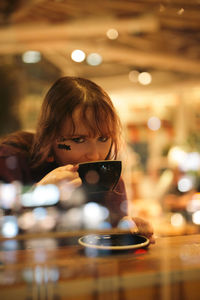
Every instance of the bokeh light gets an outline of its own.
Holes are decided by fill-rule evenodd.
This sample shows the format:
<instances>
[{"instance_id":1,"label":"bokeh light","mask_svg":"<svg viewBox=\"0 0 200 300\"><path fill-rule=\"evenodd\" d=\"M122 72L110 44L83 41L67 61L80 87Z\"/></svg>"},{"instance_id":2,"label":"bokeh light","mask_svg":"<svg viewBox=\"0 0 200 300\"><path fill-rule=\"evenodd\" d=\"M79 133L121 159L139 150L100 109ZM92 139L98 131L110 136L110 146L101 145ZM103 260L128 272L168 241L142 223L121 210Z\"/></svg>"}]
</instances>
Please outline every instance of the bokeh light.
<instances>
[{"instance_id":1,"label":"bokeh light","mask_svg":"<svg viewBox=\"0 0 200 300\"><path fill-rule=\"evenodd\" d=\"M12 170L16 169L17 165L17 158L14 156L10 156L6 158L5 162L8 169Z\"/></svg>"},{"instance_id":2,"label":"bokeh light","mask_svg":"<svg viewBox=\"0 0 200 300\"><path fill-rule=\"evenodd\" d=\"M152 77L150 73L146 72L141 72L138 76L138 80L140 84L145 85L149 85L152 81Z\"/></svg>"},{"instance_id":3,"label":"bokeh light","mask_svg":"<svg viewBox=\"0 0 200 300\"><path fill-rule=\"evenodd\" d=\"M156 131L160 129L161 125L161 120L157 117L153 116L149 118L147 122L147 125L150 130Z\"/></svg>"},{"instance_id":4,"label":"bokeh light","mask_svg":"<svg viewBox=\"0 0 200 300\"><path fill-rule=\"evenodd\" d=\"M181 164L180 165L180 169L185 172L190 171L198 171L200 168L200 154L196 152L189 152L191 153L186 153L185 155L185 159L183 163Z\"/></svg>"},{"instance_id":5,"label":"bokeh light","mask_svg":"<svg viewBox=\"0 0 200 300\"><path fill-rule=\"evenodd\" d=\"M17 189L15 185L16 184L8 183L3 183L1 184L0 185L0 206L5 209L12 209L15 203L17 193Z\"/></svg>"},{"instance_id":6,"label":"bokeh light","mask_svg":"<svg viewBox=\"0 0 200 300\"><path fill-rule=\"evenodd\" d=\"M46 206L55 205L59 200L59 194L60 196L59 190L55 185L49 184L48 185L44 185L38 186L35 188L31 190L30 190L22 195L22 205L25 207Z\"/></svg>"},{"instance_id":7,"label":"bokeh light","mask_svg":"<svg viewBox=\"0 0 200 300\"><path fill-rule=\"evenodd\" d=\"M86 60L89 65L93 66L97 66L101 64L102 62L102 56L100 54L96 53L90 53L87 57L87 58Z\"/></svg>"},{"instance_id":8,"label":"bokeh light","mask_svg":"<svg viewBox=\"0 0 200 300\"><path fill-rule=\"evenodd\" d=\"M190 191L193 187L193 182L191 177L187 176L185 176L181 177L178 181L178 183L177 187L180 192L186 192Z\"/></svg>"},{"instance_id":9,"label":"bokeh light","mask_svg":"<svg viewBox=\"0 0 200 300\"><path fill-rule=\"evenodd\" d=\"M15 237L18 233L18 225L17 218L14 216L4 216L3 221L1 227L1 233L4 237L9 238Z\"/></svg>"},{"instance_id":10,"label":"bokeh light","mask_svg":"<svg viewBox=\"0 0 200 300\"><path fill-rule=\"evenodd\" d=\"M86 228L96 228L100 227L102 222L104 222L109 215L109 213L108 209L94 202L90 202L90 203L85 204L83 210L83 221L85 225Z\"/></svg>"},{"instance_id":11,"label":"bokeh light","mask_svg":"<svg viewBox=\"0 0 200 300\"><path fill-rule=\"evenodd\" d=\"M174 166L178 166L182 164L184 164L184 163L186 159L187 154L186 153L184 150L177 146L176 146L174 147L173 147L169 150L168 155L168 160L170 164L170 165Z\"/></svg>"},{"instance_id":12,"label":"bokeh light","mask_svg":"<svg viewBox=\"0 0 200 300\"><path fill-rule=\"evenodd\" d=\"M41 207L36 207L38 208L33 209L33 214L35 218L35 219L40 220L44 219L47 215L47 210L45 208Z\"/></svg>"},{"instance_id":13,"label":"bokeh light","mask_svg":"<svg viewBox=\"0 0 200 300\"><path fill-rule=\"evenodd\" d=\"M111 29L107 30L106 34L109 39L114 40L118 38L119 34L117 30L113 28L109 28Z\"/></svg>"},{"instance_id":14,"label":"bokeh light","mask_svg":"<svg viewBox=\"0 0 200 300\"><path fill-rule=\"evenodd\" d=\"M185 225L185 218L181 215L183 214L178 213L174 213L173 215L172 213L171 220L171 225L175 227L183 227L181 226Z\"/></svg>"},{"instance_id":15,"label":"bokeh light","mask_svg":"<svg viewBox=\"0 0 200 300\"><path fill-rule=\"evenodd\" d=\"M177 12L178 15L182 15L184 12L184 8L180 8Z\"/></svg>"},{"instance_id":16,"label":"bokeh light","mask_svg":"<svg viewBox=\"0 0 200 300\"><path fill-rule=\"evenodd\" d=\"M134 83L137 83L138 81L139 72L137 70L133 70L129 72L128 76L130 81Z\"/></svg>"},{"instance_id":17,"label":"bokeh light","mask_svg":"<svg viewBox=\"0 0 200 300\"><path fill-rule=\"evenodd\" d=\"M85 178L86 182L90 184L98 184L100 177L97 171L93 170L90 170L86 173Z\"/></svg>"},{"instance_id":18,"label":"bokeh light","mask_svg":"<svg viewBox=\"0 0 200 300\"><path fill-rule=\"evenodd\" d=\"M200 210L198 210L192 214L192 220L194 224L199 225L200 225Z\"/></svg>"},{"instance_id":19,"label":"bokeh light","mask_svg":"<svg viewBox=\"0 0 200 300\"><path fill-rule=\"evenodd\" d=\"M18 221L19 227L24 230L26 231L32 229L36 224L36 220L34 215L33 212L29 211L31 212L25 212L19 216Z\"/></svg>"},{"instance_id":20,"label":"bokeh light","mask_svg":"<svg viewBox=\"0 0 200 300\"><path fill-rule=\"evenodd\" d=\"M22 58L23 62L26 63L38 63L41 59L41 53L38 51L27 51L23 53Z\"/></svg>"},{"instance_id":21,"label":"bokeh light","mask_svg":"<svg viewBox=\"0 0 200 300\"><path fill-rule=\"evenodd\" d=\"M58 229L61 230L65 229L70 230L77 230L81 228L82 226L83 219L82 214L83 216L82 207L72 207L74 208L70 208L65 212L59 216L59 218Z\"/></svg>"},{"instance_id":22,"label":"bokeh light","mask_svg":"<svg viewBox=\"0 0 200 300\"><path fill-rule=\"evenodd\" d=\"M84 61L86 56L84 52L84 51L77 49L73 51L72 50L71 56L72 60L79 63Z\"/></svg>"},{"instance_id":23,"label":"bokeh light","mask_svg":"<svg viewBox=\"0 0 200 300\"><path fill-rule=\"evenodd\" d=\"M193 212L198 211L196 210L200 210L200 193L195 193L192 197L192 198L189 202L186 208L188 212L192 213Z\"/></svg>"}]
</instances>

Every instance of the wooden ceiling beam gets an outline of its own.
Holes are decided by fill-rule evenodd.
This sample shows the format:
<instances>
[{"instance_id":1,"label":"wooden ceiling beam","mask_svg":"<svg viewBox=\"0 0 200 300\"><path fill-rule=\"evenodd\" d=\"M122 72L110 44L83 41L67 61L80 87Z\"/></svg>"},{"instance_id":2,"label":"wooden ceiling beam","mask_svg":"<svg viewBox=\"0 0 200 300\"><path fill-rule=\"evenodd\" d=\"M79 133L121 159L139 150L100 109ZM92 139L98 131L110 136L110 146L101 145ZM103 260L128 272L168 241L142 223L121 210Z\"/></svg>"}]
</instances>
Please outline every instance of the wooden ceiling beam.
<instances>
[{"instance_id":1,"label":"wooden ceiling beam","mask_svg":"<svg viewBox=\"0 0 200 300\"><path fill-rule=\"evenodd\" d=\"M158 30L158 23L156 19L152 16L142 16L142 17L133 19L133 18L117 20L109 17L103 19L103 22L101 18L97 19L90 18L86 20L79 20L74 22L58 24L54 25L44 25L40 24L30 25L25 26L23 25L7 26L9 27L0 28L0 46L7 43L11 43L13 44L22 42L52 40L52 42L61 39L66 39L66 41L70 39L79 38L85 38L102 36L106 37L106 33L109 28L114 28L119 31L119 34L125 32L129 33L140 32L153 32Z\"/></svg>"},{"instance_id":2,"label":"wooden ceiling beam","mask_svg":"<svg viewBox=\"0 0 200 300\"><path fill-rule=\"evenodd\" d=\"M152 52L148 51L143 51L129 48L125 46L121 46L115 47L109 44L99 47L99 53L102 55L103 59L106 63L128 65L137 68L138 67L148 70L148 68L156 68L161 70L165 70L177 72L182 72L187 74L200 75L200 63L199 59L190 59L180 55L178 56L170 53L166 53L155 51ZM98 52L98 47L93 43L83 43L81 44L77 41L71 41L67 43L61 41L56 43L48 42L41 42L32 42L28 45L23 43L14 45L14 48L7 45L7 48L4 48L4 52L12 54L13 52L18 53L22 53L27 50L34 49L40 51L45 55L54 55L55 59L59 59L58 50L65 55L66 59L71 56L71 51L75 49L80 48L87 53L94 52ZM2 49L2 46L0 46L0 54Z\"/></svg>"}]
</instances>

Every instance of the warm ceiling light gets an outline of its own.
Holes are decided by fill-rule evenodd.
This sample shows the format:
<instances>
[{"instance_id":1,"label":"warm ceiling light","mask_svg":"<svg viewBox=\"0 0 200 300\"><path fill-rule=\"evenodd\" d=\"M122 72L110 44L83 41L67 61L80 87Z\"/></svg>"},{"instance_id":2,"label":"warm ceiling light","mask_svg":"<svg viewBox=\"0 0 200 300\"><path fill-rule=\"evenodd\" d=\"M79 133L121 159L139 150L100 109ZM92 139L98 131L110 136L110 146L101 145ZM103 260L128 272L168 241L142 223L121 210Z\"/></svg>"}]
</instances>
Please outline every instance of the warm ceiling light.
<instances>
[{"instance_id":1,"label":"warm ceiling light","mask_svg":"<svg viewBox=\"0 0 200 300\"><path fill-rule=\"evenodd\" d=\"M184 9L182 8L180 9L179 9L177 13L178 15L182 15L184 13Z\"/></svg>"},{"instance_id":2,"label":"warm ceiling light","mask_svg":"<svg viewBox=\"0 0 200 300\"><path fill-rule=\"evenodd\" d=\"M36 63L40 61L41 59L41 55L39 51L27 51L23 53L22 58L23 62L26 63Z\"/></svg>"},{"instance_id":3,"label":"warm ceiling light","mask_svg":"<svg viewBox=\"0 0 200 300\"><path fill-rule=\"evenodd\" d=\"M139 74L138 79L139 83L143 85L147 85L151 83L152 79L151 74L147 72L143 72Z\"/></svg>"},{"instance_id":4,"label":"warm ceiling light","mask_svg":"<svg viewBox=\"0 0 200 300\"><path fill-rule=\"evenodd\" d=\"M78 62L83 62L85 58L86 55L85 54L82 50L77 49L75 50L71 53L71 57L73 61Z\"/></svg>"},{"instance_id":5,"label":"warm ceiling light","mask_svg":"<svg viewBox=\"0 0 200 300\"><path fill-rule=\"evenodd\" d=\"M117 30L112 28L108 30L107 30L106 34L109 39L113 40L118 38L118 34L119 35Z\"/></svg>"},{"instance_id":6,"label":"warm ceiling light","mask_svg":"<svg viewBox=\"0 0 200 300\"><path fill-rule=\"evenodd\" d=\"M131 72L130 70L128 77L129 75L129 80L134 83L137 83L138 81L139 72L136 70L132 70Z\"/></svg>"},{"instance_id":7,"label":"warm ceiling light","mask_svg":"<svg viewBox=\"0 0 200 300\"><path fill-rule=\"evenodd\" d=\"M88 55L86 60L88 64L92 66L96 66L102 63L102 58L100 54L96 53L92 53Z\"/></svg>"}]
</instances>

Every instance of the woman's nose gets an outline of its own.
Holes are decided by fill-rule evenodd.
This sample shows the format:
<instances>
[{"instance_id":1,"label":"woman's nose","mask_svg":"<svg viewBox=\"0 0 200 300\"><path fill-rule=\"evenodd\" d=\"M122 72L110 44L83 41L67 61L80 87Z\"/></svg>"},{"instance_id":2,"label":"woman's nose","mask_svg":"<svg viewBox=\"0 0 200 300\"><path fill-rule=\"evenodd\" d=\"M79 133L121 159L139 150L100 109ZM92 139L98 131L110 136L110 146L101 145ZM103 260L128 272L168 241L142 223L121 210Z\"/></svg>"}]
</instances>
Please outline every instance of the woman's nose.
<instances>
[{"instance_id":1,"label":"woman's nose","mask_svg":"<svg viewBox=\"0 0 200 300\"><path fill-rule=\"evenodd\" d=\"M99 160L100 157L97 145L92 143L91 142L88 146L87 152L86 155L87 160L91 161L95 161Z\"/></svg>"}]
</instances>

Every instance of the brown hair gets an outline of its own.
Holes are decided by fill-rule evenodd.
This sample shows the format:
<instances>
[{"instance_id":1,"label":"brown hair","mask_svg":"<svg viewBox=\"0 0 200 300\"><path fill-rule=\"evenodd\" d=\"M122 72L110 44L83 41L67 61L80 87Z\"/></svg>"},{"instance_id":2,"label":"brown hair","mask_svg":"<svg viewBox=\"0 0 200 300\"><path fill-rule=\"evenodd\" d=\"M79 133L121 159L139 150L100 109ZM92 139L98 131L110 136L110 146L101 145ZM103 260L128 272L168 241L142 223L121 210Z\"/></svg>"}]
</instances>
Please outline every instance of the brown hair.
<instances>
[{"instance_id":1,"label":"brown hair","mask_svg":"<svg viewBox=\"0 0 200 300\"><path fill-rule=\"evenodd\" d=\"M76 77L71 77L67 76L59 79L54 83L47 93L44 99L33 144L31 151L32 159L32 163L35 168L45 162L48 157L52 154L52 147L53 143L59 135L62 125L66 120L70 120L72 133L75 131L75 125L73 119L73 114L76 108L81 107L81 115L85 125L88 129L91 135L95 136L99 133L105 136L110 136L112 140L112 148L107 155L106 159L116 158L118 153L120 132L121 132L121 124L118 116L110 98L106 92L99 86L95 83L87 79ZM92 122L87 117L88 109L92 111L93 118Z\"/></svg>"},{"instance_id":2,"label":"brown hair","mask_svg":"<svg viewBox=\"0 0 200 300\"><path fill-rule=\"evenodd\" d=\"M15 148L15 152L23 153L27 155L28 156L30 152L31 146L33 142L34 136L34 134L30 132L22 131L17 131L10 134L7 134L7 135L0 138L0 144L3 145L8 145Z\"/></svg>"}]
</instances>

